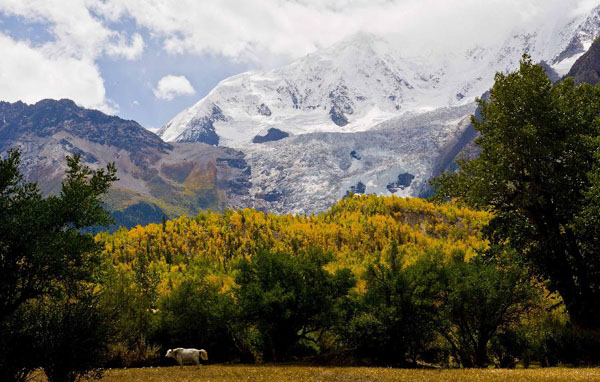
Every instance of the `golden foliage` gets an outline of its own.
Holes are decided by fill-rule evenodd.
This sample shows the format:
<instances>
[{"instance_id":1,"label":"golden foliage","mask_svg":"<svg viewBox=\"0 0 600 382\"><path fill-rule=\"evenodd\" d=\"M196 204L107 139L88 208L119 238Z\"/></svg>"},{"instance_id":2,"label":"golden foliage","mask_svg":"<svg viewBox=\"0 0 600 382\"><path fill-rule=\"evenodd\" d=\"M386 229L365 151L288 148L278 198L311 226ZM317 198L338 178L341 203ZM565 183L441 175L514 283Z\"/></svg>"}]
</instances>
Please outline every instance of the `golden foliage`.
<instances>
[{"instance_id":1,"label":"golden foliage","mask_svg":"<svg viewBox=\"0 0 600 382\"><path fill-rule=\"evenodd\" d=\"M395 241L408 263L428 249L436 249L448 254L460 249L471 257L488 245L482 238L481 229L489 219L488 213L473 211L450 204L439 206L420 199L367 195L343 199L326 212L318 215L305 216L268 214L251 209L237 210L227 210L223 213L204 212L193 218L182 217L159 224L140 226L127 230L123 228L113 234L101 233L96 238L105 244L105 253L113 264L128 267L142 256L151 263L151 267L161 274L161 284L158 289L164 293L167 285L177 285L189 264L201 264L213 274L210 281L219 284L224 291L232 286L232 279L228 276L232 260L251 256L262 247L294 253L311 246L333 253L334 259L330 267L350 267L358 276L370 260L388 250Z\"/></svg>"}]
</instances>

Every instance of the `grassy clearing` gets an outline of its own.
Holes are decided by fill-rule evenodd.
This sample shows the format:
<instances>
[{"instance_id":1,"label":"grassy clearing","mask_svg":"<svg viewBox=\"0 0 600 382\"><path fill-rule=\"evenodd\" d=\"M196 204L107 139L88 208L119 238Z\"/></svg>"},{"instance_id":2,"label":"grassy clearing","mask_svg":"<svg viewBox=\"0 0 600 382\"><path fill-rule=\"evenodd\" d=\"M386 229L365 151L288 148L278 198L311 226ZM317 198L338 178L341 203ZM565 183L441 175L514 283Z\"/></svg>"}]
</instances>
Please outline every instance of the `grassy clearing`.
<instances>
[{"instance_id":1,"label":"grassy clearing","mask_svg":"<svg viewBox=\"0 0 600 382\"><path fill-rule=\"evenodd\" d=\"M158 382L167 381L190 382L233 382L250 381L265 382L269 381L282 382L292 381L305 382L325 382L329 381L352 382L483 382L585 382L600 381L600 369L579 369L557 368L518 370L499 370L495 369L479 370L414 370L375 368L341 368L290 366L195 366L114 370L108 371L102 382Z\"/></svg>"}]
</instances>

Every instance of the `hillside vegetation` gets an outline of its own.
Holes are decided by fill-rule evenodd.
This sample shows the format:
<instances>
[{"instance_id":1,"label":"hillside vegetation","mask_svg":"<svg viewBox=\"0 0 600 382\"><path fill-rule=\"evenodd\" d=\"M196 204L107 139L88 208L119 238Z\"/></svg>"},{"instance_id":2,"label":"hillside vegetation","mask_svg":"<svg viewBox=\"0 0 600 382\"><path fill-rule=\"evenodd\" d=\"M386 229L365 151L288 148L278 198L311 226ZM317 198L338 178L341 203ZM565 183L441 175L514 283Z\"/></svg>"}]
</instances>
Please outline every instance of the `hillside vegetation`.
<instances>
[{"instance_id":1,"label":"hillside vegetation","mask_svg":"<svg viewBox=\"0 0 600 382\"><path fill-rule=\"evenodd\" d=\"M421 199L356 195L340 201L324 214L305 216L269 214L251 209L229 210L223 213L203 212L195 217L182 217L158 224L139 226L129 230L123 228L113 234L102 233L97 236L97 240L105 244L105 254L124 266L136 263L141 256L162 270L172 265L170 272L179 272L189 264L201 261L217 273L226 274L231 267L231 262L237 259L250 257L262 249L295 253L303 248L317 247L334 255L332 265L339 267L351 267L358 277L376 255L385 252L395 240L401 252L407 254L406 261L412 261L428 249L436 248L447 254L460 249L470 258L487 246L482 237L481 229L489 219L488 213L474 211L449 204L438 206Z\"/></svg>"}]
</instances>

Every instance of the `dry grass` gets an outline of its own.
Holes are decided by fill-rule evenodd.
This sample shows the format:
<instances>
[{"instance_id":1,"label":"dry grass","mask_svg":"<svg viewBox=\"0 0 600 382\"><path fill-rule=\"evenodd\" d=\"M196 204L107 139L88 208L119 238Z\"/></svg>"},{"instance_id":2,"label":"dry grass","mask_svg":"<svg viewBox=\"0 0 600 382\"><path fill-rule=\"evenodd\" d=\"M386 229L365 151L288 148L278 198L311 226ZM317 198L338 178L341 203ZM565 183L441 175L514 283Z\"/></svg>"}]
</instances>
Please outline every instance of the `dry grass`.
<instances>
[{"instance_id":1,"label":"dry grass","mask_svg":"<svg viewBox=\"0 0 600 382\"><path fill-rule=\"evenodd\" d=\"M600 369L579 369L557 368L521 370L498 370L494 369L480 370L415 370L372 368L338 368L294 366L210 366L193 367L195 366L114 370L108 370L101 382L160 382L167 381L190 382L240 382L244 381L271 382L286 382L290 381L307 382L326 382L330 381L349 382L489 382L587 382L600 381Z\"/></svg>"}]
</instances>

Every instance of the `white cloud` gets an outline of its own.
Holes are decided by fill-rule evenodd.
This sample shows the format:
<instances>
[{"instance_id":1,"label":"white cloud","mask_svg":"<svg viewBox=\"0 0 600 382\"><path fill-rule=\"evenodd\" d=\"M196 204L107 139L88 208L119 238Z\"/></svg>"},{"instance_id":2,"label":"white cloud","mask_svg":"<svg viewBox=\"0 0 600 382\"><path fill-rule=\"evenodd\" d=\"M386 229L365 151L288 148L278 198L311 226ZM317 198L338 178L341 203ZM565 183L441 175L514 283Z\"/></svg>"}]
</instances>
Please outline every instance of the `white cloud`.
<instances>
[{"instance_id":1,"label":"white cloud","mask_svg":"<svg viewBox=\"0 0 600 382\"><path fill-rule=\"evenodd\" d=\"M0 5L0 12L10 15L20 16L30 21L34 21L48 24L48 29L55 38L39 47L47 51L51 51L58 55L66 55L81 59L94 59L104 54L117 58L136 59L141 55L144 45L142 37L137 33L129 38L121 32L113 29L102 19L93 14L91 10L93 3L100 0L1 0Z\"/></svg>"},{"instance_id":2,"label":"white cloud","mask_svg":"<svg viewBox=\"0 0 600 382\"><path fill-rule=\"evenodd\" d=\"M34 100L53 95L68 96L84 106L111 109L111 102L106 96L103 80L95 63L105 56L115 59L134 60L139 58L146 47L142 32L146 33L170 54L214 54L264 67L279 65L362 31L383 35L397 45L399 51L406 55L427 49L431 51L455 50L501 40L515 28L539 20L550 28L559 17L576 12L584 12L599 4L599 0L279 0L0 0L0 13L21 17L28 22L40 23L53 38L40 44L16 40L3 36L0 42L4 48L2 57L0 99L16 99ZM13 60L26 55L28 62Z\"/></svg>"},{"instance_id":3,"label":"white cloud","mask_svg":"<svg viewBox=\"0 0 600 382\"><path fill-rule=\"evenodd\" d=\"M130 36L110 28L104 20L94 15L90 10L88 0L0 0L0 12L7 15L18 16L29 22L35 22L44 26L54 39L35 45L26 40L17 41L5 35L0 35L0 48L2 52L0 59L0 99L9 101L20 100L31 103L44 98L70 98L82 106L99 109L108 113L115 113L119 106L106 97L103 79L95 62L99 57L106 56L131 60L139 58L144 48L144 41L139 33L134 33Z\"/></svg>"},{"instance_id":4,"label":"white cloud","mask_svg":"<svg viewBox=\"0 0 600 382\"><path fill-rule=\"evenodd\" d=\"M600 4L597 0L347 0L106 0L90 3L94 10L108 19L116 21L123 17L133 17L138 25L145 27L156 37L162 39L164 49L172 54L195 53L212 53L257 63L270 62L275 57L286 59L302 56L320 47L329 45L360 30L390 37L399 44L399 48L408 51L429 46L433 49L459 49L474 43L484 43L505 37L513 28L538 19L550 24L556 16L577 10L581 11L584 4Z\"/></svg>"},{"instance_id":5,"label":"white cloud","mask_svg":"<svg viewBox=\"0 0 600 382\"><path fill-rule=\"evenodd\" d=\"M13 102L21 100L27 103L33 103L45 98L69 98L74 100L82 106L99 109L108 113L116 113L117 109L106 97L103 81L97 67L92 61L76 59L68 56L52 56L40 49L36 49L26 42L18 42L0 33L0 94L2 100Z\"/></svg>"},{"instance_id":6,"label":"white cloud","mask_svg":"<svg viewBox=\"0 0 600 382\"><path fill-rule=\"evenodd\" d=\"M178 96L187 95L191 95L195 94L195 91L191 84L185 76L181 76L167 75L159 80L157 86L152 90L156 98L166 100L171 100Z\"/></svg>"}]
</instances>

